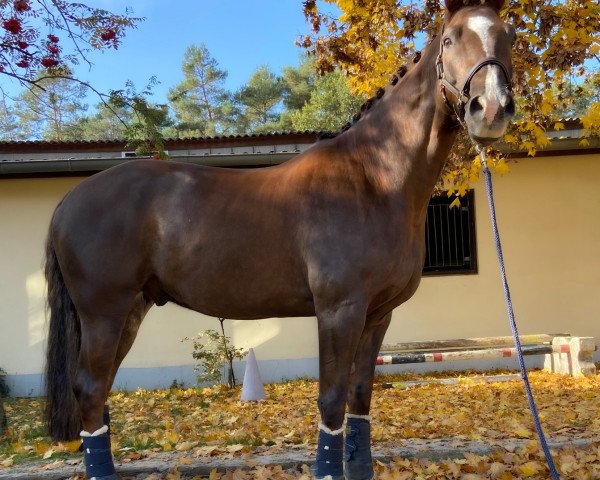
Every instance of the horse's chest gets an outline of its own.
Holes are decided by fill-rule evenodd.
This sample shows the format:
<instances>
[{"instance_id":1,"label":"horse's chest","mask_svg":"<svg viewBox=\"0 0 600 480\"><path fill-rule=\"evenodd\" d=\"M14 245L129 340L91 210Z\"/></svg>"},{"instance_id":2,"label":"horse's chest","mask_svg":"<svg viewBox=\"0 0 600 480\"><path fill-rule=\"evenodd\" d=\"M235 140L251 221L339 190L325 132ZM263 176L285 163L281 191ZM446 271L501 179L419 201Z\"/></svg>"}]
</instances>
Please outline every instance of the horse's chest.
<instances>
[{"instance_id":1,"label":"horse's chest","mask_svg":"<svg viewBox=\"0 0 600 480\"><path fill-rule=\"evenodd\" d=\"M414 234L392 237L395 241L387 245L386 253L381 255L373 274L376 280L374 286L382 302L389 302L398 305L412 296L418 287L424 262L425 245L422 236L416 230ZM385 245L380 245L381 251L385 249Z\"/></svg>"},{"instance_id":2,"label":"horse's chest","mask_svg":"<svg viewBox=\"0 0 600 480\"><path fill-rule=\"evenodd\" d=\"M374 311L378 311L382 309L385 311L390 311L410 299L416 291L420 282L422 270L422 262L415 257L412 261L406 261L399 265L384 279L378 284L373 286L369 310Z\"/></svg>"}]
</instances>

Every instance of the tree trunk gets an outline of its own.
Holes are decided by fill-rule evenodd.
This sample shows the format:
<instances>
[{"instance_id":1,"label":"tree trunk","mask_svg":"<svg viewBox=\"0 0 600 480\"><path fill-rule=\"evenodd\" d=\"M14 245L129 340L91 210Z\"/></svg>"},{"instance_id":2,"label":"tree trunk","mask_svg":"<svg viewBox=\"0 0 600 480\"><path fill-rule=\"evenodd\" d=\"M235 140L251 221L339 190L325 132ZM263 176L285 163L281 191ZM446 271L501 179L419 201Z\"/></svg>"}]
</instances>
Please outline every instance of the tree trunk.
<instances>
[{"instance_id":1,"label":"tree trunk","mask_svg":"<svg viewBox=\"0 0 600 480\"><path fill-rule=\"evenodd\" d=\"M236 382L235 375L233 369L233 355L229 350L228 345L225 334L224 327L224 318L219 318L219 320L221 327L223 342L223 346L228 363L227 368L227 384L229 388L233 388L236 386Z\"/></svg>"}]
</instances>

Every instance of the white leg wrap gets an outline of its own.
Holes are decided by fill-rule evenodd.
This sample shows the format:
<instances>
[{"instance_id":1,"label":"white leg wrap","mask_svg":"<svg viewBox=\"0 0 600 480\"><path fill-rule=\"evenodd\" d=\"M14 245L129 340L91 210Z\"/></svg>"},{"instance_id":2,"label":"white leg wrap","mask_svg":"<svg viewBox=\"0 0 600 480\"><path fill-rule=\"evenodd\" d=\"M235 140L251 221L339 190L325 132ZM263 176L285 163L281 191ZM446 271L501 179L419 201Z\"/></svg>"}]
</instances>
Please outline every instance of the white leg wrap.
<instances>
[{"instance_id":1,"label":"white leg wrap","mask_svg":"<svg viewBox=\"0 0 600 480\"><path fill-rule=\"evenodd\" d=\"M80 436L85 437L92 437L100 435L106 433L108 430L108 426L104 425L104 426L92 433L90 433L86 431L82 431L80 432Z\"/></svg>"},{"instance_id":2,"label":"white leg wrap","mask_svg":"<svg viewBox=\"0 0 600 480\"><path fill-rule=\"evenodd\" d=\"M351 418L360 419L364 419L370 422L371 420L371 416L369 415L361 415L349 413L346 413L346 419Z\"/></svg>"},{"instance_id":3,"label":"white leg wrap","mask_svg":"<svg viewBox=\"0 0 600 480\"><path fill-rule=\"evenodd\" d=\"M319 429L328 434L333 436L340 435L344 432L345 428L343 424L339 429L335 430L332 430L325 426L323 423L319 422L318 427Z\"/></svg>"}]
</instances>

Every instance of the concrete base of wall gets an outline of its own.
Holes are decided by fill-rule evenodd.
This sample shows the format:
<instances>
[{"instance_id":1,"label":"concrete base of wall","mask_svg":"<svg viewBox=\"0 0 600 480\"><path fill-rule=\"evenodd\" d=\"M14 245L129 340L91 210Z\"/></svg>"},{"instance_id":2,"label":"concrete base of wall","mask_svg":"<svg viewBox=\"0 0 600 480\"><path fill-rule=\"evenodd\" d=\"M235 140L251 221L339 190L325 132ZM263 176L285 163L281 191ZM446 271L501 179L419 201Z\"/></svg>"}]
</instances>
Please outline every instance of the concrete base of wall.
<instances>
[{"instance_id":1,"label":"concrete base of wall","mask_svg":"<svg viewBox=\"0 0 600 480\"><path fill-rule=\"evenodd\" d=\"M192 365L143 368L122 368L118 373L113 386L113 391L124 390L167 388L175 382L179 385L187 387L196 385L196 373ZM518 366L517 360L513 358L492 360L477 360L435 363L427 363L403 365L385 365L376 367L376 374L385 374L406 372L423 373L430 371L507 369L516 370ZM303 377L318 378L318 358L308 358L306 359L270 360L257 361L261 376L264 383L275 382ZM20 397L39 396L43 394L43 383L41 374L30 374L28 375L8 375L6 379L12 396ZM543 368L543 356L536 357L525 357L527 368ZM242 384L246 362L236 362L234 369L236 377ZM599 352L596 352L595 361L600 360Z\"/></svg>"}]
</instances>

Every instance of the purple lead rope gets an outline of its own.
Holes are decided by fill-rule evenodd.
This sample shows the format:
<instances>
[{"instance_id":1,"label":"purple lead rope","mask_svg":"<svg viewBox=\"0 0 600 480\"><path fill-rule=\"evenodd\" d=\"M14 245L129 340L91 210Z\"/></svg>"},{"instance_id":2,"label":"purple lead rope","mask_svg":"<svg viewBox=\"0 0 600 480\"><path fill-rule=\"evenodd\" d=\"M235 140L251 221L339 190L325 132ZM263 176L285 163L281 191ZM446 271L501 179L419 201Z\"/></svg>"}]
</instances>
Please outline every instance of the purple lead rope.
<instances>
[{"instance_id":1,"label":"purple lead rope","mask_svg":"<svg viewBox=\"0 0 600 480\"><path fill-rule=\"evenodd\" d=\"M539 418L537 409L529 381L523 357L522 350L512 304L506 273L504 263L500 237L497 224L495 208L493 197L493 188L491 174L486 161L484 149L478 148L485 178L488 202L490 210L492 227L493 231L497 254L510 324L517 353L521 374L538 437L545 455L548 466L553 480L560 480L560 478L554 464Z\"/></svg>"}]
</instances>

